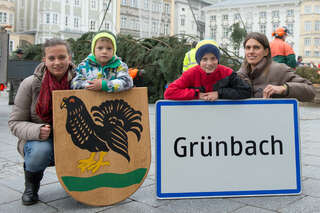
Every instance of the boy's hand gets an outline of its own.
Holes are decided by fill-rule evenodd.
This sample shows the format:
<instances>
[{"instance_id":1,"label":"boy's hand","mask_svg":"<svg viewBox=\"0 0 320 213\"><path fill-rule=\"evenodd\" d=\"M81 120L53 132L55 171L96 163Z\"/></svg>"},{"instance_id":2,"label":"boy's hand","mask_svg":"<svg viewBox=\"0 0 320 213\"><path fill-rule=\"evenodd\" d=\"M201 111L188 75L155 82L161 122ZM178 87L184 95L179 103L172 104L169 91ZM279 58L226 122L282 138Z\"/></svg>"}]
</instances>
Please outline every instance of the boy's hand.
<instances>
[{"instance_id":1,"label":"boy's hand","mask_svg":"<svg viewBox=\"0 0 320 213\"><path fill-rule=\"evenodd\" d=\"M96 90L94 91L102 90L102 79L95 79L91 81L88 81L89 85L86 86L86 89L91 90Z\"/></svg>"},{"instance_id":2,"label":"boy's hand","mask_svg":"<svg viewBox=\"0 0 320 213\"><path fill-rule=\"evenodd\" d=\"M218 99L218 92L216 91L211 91L213 92L204 93L200 93L199 95L199 99L209 101L213 101Z\"/></svg>"},{"instance_id":3,"label":"boy's hand","mask_svg":"<svg viewBox=\"0 0 320 213\"><path fill-rule=\"evenodd\" d=\"M40 134L39 138L42 140L44 140L48 139L51 132L51 128L50 125L45 125L41 127L40 128Z\"/></svg>"}]
</instances>

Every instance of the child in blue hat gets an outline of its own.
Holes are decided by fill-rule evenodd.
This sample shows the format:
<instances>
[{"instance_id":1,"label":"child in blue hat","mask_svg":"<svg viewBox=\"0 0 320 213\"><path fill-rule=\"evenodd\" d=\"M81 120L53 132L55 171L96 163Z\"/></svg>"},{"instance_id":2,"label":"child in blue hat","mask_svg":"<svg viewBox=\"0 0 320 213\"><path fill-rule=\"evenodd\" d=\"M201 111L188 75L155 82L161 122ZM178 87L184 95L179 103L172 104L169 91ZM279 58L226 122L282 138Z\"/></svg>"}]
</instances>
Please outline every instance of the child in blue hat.
<instances>
[{"instance_id":1,"label":"child in blue hat","mask_svg":"<svg viewBox=\"0 0 320 213\"><path fill-rule=\"evenodd\" d=\"M220 52L217 43L212 40L201 40L196 47L196 60L198 65L191 68L184 72L181 77L169 85L164 94L165 99L178 100L187 100L198 99L210 101L213 101L217 99L242 99L251 97L251 88L248 83L239 78L235 72L230 68L219 64Z\"/></svg>"}]
</instances>

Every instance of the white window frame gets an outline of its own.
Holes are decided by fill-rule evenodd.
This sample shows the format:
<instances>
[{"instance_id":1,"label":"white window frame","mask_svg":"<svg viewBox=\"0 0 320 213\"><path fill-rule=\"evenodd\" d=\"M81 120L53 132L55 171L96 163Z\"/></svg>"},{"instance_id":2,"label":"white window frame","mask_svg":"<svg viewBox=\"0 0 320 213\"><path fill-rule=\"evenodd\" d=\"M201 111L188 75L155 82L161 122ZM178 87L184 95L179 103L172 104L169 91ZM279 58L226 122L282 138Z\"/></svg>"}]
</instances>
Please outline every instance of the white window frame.
<instances>
[{"instance_id":1,"label":"white window frame","mask_svg":"<svg viewBox=\"0 0 320 213\"><path fill-rule=\"evenodd\" d=\"M304 38L304 46L311 46L311 38Z\"/></svg>"},{"instance_id":2,"label":"white window frame","mask_svg":"<svg viewBox=\"0 0 320 213\"><path fill-rule=\"evenodd\" d=\"M312 30L312 22L310 21L305 21L304 24L304 31L307 32L311 32Z\"/></svg>"}]
</instances>

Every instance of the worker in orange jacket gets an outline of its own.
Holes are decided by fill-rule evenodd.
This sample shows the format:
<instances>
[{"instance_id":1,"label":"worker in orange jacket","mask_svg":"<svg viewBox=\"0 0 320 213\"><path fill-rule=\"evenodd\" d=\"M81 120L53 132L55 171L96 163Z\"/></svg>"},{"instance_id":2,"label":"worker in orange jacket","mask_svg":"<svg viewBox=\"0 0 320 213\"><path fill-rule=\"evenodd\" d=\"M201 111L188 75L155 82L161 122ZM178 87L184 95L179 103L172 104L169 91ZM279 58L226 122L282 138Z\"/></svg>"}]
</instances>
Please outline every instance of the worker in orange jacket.
<instances>
[{"instance_id":1,"label":"worker in orange jacket","mask_svg":"<svg viewBox=\"0 0 320 213\"><path fill-rule=\"evenodd\" d=\"M288 29L285 27L279 27L271 35L275 37L274 40L270 42L271 53L272 59L273 60L279 63L284 63L288 65L289 67L294 68L296 67L296 61L295 54L292 48L289 44L285 42L285 40L288 35Z\"/></svg>"}]
</instances>

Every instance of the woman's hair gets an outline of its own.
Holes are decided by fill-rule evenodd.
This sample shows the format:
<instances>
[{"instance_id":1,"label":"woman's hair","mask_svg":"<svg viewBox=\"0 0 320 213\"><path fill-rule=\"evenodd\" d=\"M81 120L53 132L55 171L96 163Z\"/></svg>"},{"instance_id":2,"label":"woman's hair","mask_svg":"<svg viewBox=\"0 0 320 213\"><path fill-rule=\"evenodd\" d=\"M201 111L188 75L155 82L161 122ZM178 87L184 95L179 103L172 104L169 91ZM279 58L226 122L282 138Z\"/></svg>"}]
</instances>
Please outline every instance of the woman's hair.
<instances>
[{"instance_id":1,"label":"woman's hair","mask_svg":"<svg viewBox=\"0 0 320 213\"><path fill-rule=\"evenodd\" d=\"M72 54L71 49L68 43L65 41L59 38L54 38L50 39L47 39L43 45L42 49L43 53L43 56L45 56L45 50L47 47L51 47L59 45L64 45L66 48L69 55L71 55Z\"/></svg>"},{"instance_id":2,"label":"woman's hair","mask_svg":"<svg viewBox=\"0 0 320 213\"><path fill-rule=\"evenodd\" d=\"M259 42L264 48L269 50L267 56L265 56L267 60L267 64L271 63L272 61L271 54L271 50L270 45L268 39L265 34L260 33L256 32L250 32L246 37L243 43L243 45L244 49L248 40L253 39ZM245 57L243 64L244 62L244 66L250 69L250 66Z\"/></svg>"}]
</instances>

